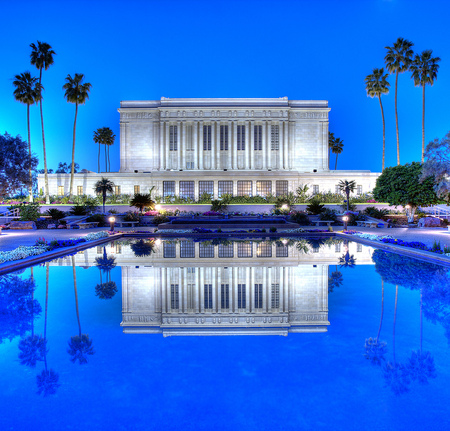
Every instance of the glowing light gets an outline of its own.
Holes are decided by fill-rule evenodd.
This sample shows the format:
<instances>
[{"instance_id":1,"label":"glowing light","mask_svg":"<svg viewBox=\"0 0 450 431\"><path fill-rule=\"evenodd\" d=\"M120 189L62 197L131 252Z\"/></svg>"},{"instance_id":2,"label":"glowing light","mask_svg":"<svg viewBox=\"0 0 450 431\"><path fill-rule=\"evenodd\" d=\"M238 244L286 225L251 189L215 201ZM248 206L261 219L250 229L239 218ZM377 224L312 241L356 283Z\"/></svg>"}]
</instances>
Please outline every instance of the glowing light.
<instances>
[{"instance_id":1,"label":"glowing light","mask_svg":"<svg viewBox=\"0 0 450 431\"><path fill-rule=\"evenodd\" d=\"M155 245L159 246L160 245L162 241L160 239L156 239L155 241Z\"/></svg>"},{"instance_id":2,"label":"glowing light","mask_svg":"<svg viewBox=\"0 0 450 431\"><path fill-rule=\"evenodd\" d=\"M161 208L161 205L159 204L158 203L155 207L155 208L158 212Z\"/></svg>"},{"instance_id":3,"label":"glowing light","mask_svg":"<svg viewBox=\"0 0 450 431\"><path fill-rule=\"evenodd\" d=\"M111 216L113 217L109 217L109 221L110 223L114 223L115 221L115 217Z\"/></svg>"},{"instance_id":4,"label":"glowing light","mask_svg":"<svg viewBox=\"0 0 450 431\"><path fill-rule=\"evenodd\" d=\"M289 208L287 204L283 204L281 207L282 210L288 210Z\"/></svg>"},{"instance_id":5,"label":"glowing light","mask_svg":"<svg viewBox=\"0 0 450 431\"><path fill-rule=\"evenodd\" d=\"M285 246L288 242L288 240L287 239L283 239L282 242Z\"/></svg>"}]
</instances>

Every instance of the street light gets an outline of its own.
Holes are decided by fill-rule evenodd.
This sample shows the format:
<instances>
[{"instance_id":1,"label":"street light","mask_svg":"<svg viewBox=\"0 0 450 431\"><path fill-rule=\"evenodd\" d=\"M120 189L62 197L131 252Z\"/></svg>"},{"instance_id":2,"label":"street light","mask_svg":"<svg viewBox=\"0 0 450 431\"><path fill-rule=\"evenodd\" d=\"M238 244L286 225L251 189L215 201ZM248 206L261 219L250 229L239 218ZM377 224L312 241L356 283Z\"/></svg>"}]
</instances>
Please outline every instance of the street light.
<instances>
[{"instance_id":1,"label":"street light","mask_svg":"<svg viewBox=\"0 0 450 431\"><path fill-rule=\"evenodd\" d=\"M348 216L344 216L343 218L344 224L344 231L347 231L347 228Z\"/></svg>"},{"instance_id":2,"label":"street light","mask_svg":"<svg viewBox=\"0 0 450 431\"><path fill-rule=\"evenodd\" d=\"M110 227L110 231L113 232L114 230L115 217L114 216L110 216L112 217L109 217Z\"/></svg>"}]
</instances>

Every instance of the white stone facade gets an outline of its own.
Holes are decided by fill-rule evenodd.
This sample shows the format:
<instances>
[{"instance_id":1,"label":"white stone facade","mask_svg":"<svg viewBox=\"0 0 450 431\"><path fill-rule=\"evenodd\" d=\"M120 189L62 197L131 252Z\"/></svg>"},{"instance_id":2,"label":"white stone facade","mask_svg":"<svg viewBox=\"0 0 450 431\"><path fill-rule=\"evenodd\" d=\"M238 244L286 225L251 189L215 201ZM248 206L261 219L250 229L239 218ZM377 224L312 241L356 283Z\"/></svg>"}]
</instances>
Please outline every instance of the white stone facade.
<instances>
[{"instance_id":1,"label":"white stone facade","mask_svg":"<svg viewBox=\"0 0 450 431\"><path fill-rule=\"evenodd\" d=\"M129 194L146 192L155 185L154 195L176 195L196 199L205 191L217 197L224 193L236 195L279 195L295 190L300 185L308 184L315 191L335 191L337 183L342 179L353 180L360 186L359 192L365 193L373 189L378 174L367 171L329 171L328 114L330 110L327 101L289 101L287 97L278 98L244 99L171 99L162 97L160 101L122 101L120 107L120 172L98 174L89 172L75 175L74 194L93 194L93 186L98 179L105 175L121 188L117 192ZM50 195L68 194L70 175L54 174L49 176ZM43 187L43 176L39 176L39 188Z\"/></svg>"}]
</instances>

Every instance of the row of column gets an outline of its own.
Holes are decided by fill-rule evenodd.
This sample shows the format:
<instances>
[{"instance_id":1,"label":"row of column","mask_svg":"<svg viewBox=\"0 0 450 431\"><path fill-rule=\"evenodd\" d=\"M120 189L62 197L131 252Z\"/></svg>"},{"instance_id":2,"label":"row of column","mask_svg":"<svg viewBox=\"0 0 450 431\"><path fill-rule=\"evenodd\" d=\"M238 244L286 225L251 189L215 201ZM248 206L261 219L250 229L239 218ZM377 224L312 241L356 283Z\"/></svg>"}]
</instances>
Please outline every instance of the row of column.
<instances>
[{"instance_id":1,"label":"row of column","mask_svg":"<svg viewBox=\"0 0 450 431\"><path fill-rule=\"evenodd\" d=\"M288 126L288 121L263 121L262 126L262 150L254 150L255 125L255 121L247 121L239 123L235 121L214 121L210 122L198 121L191 122L181 121L174 122L160 121L160 170L173 169L205 170L206 157L209 157L209 164L211 170L232 169L239 169L238 162L238 155L244 155L244 166L239 168L247 170L256 168L255 152L262 153L262 165L258 168L265 169L291 169L289 156L290 152L290 146ZM237 150L237 128L239 124L245 126L245 150ZM205 125L211 125L211 150L203 150L203 133ZM228 127L228 150L220 150L220 125ZM170 126L177 126L177 151L170 151ZM272 151L271 146L271 127L278 126L278 150ZM194 168L186 168L188 148L192 148ZM187 126L192 126L192 143L187 143ZM227 155L227 162L223 165L221 161L221 155ZM176 153L176 166L170 161L174 159L170 153ZM272 157L272 153L276 153L276 163Z\"/></svg>"},{"instance_id":2,"label":"row of column","mask_svg":"<svg viewBox=\"0 0 450 431\"><path fill-rule=\"evenodd\" d=\"M265 273L263 281L255 276L255 267L239 268L235 267L226 269L217 267L205 268L195 268L195 274L187 274L187 268L180 268L176 277L169 268L161 268L161 304L163 313L191 313L195 314L214 313L256 313L273 311L282 312L288 311L288 286L289 268L279 268L279 273L272 274L273 268L264 268ZM228 308L221 309L221 288L222 284L228 284L229 290ZM171 306L171 287L174 283L178 285L178 300L179 308L175 310ZM212 284L212 308L205 308L205 284ZM262 284L262 308L255 308L255 284ZM245 284L245 308L239 308L238 294L239 284ZM276 290L278 297L275 302L279 306L272 309L272 283L279 285ZM223 271L229 271L226 277Z\"/></svg>"}]
</instances>

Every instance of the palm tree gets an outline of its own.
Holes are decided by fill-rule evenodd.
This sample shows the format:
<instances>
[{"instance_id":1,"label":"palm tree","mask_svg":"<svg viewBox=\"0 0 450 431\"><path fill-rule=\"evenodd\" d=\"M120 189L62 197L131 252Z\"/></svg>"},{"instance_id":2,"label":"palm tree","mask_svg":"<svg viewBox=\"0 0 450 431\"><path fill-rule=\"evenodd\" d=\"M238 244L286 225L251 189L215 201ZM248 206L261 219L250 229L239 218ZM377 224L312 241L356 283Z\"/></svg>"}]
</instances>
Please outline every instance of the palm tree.
<instances>
[{"instance_id":1,"label":"palm tree","mask_svg":"<svg viewBox=\"0 0 450 431\"><path fill-rule=\"evenodd\" d=\"M33 202L32 185L32 178L31 161L32 157L31 150L30 121L29 109L31 104L37 103L41 98L42 87L37 78L31 76L30 72L27 71L19 75L15 75L15 79L13 82L15 89L13 93L16 100L27 105L27 119L28 139L29 157L30 161L29 176L30 183L29 188L29 201Z\"/></svg>"},{"instance_id":2,"label":"palm tree","mask_svg":"<svg viewBox=\"0 0 450 431\"><path fill-rule=\"evenodd\" d=\"M432 57L432 50L425 50L420 54L416 54L413 61L410 66L410 69L412 73L412 78L415 86L422 86L422 108L423 112L422 117L422 154L421 161L424 162L425 140L425 86L428 84L432 86L436 78L439 67L438 63L441 59L438 57Z\"/></svg>"},{"instance_id":3,"label":"palm tree","mask_svg":"<svg viewBox=\"0 0 450 431\"><path fill-rule=\"evenodd\" d=\"M150 208L152 211L155 206L155 202L152 200L151 195L151 190L150 193L146 194L136 193L132 199L130 201L130 206L133 206L139 209L139 210L142 214L144 208Z\"/></svg>"},{"instance_id":4,"label":"palm tree","mask_svg":"<svg viewBox=\"0 0 450 431\"><path fill-rule=\"evenodd\" d=\"M384 74L384 68L378 69L374 68L372 74L367 76L365 79L367 95L372 98L374 97L378 97L380 105L382 117L383 129L383 141L382 164L382 171L384 170L385 162L385 124L384 113L382 104L381 99L381 94L388 94L390 85L387 80L388 74Z\"/></svg>"},{"instance_id":5,"label":"palm tree","mask_svg":"<svg viewBox=\"0 0 450 431\"><path fill-rule=\"evenodd\" d=\"M409 70L409 67L412 60L413 53L412 46L415 44L405 39L399 37L392 47L384 47L387 51L385 58L386 67L389 73L395 73L396 76L395 81L395 112L396 126L397 148L397 164L400 165L399 129L398 124L397 101L398 78L398 74Z\"/></svg>"},{"instance_id":6,"label":"palm tree","mask_svg":"<svg viewBox=\"0 0 450 431\"><path fill-rule=\"evenodd\" d=\"M350 193L354 193L356 186L356 184L354 180L350 181L344 180L340 180L339 184L338 185L340 191L345 193L347 198L347 212L349 209L349 205Z\"/></svg>"},{"instance_id":7,"label":"palm tree","mask_svg":"<svg viewBox=\"0 0 450 431\"><path fill-rule=\"evenodd\" d=\"M67 75L66 80L66 84L64 84L63 88L65 91L65 97L69 103L75 103L75 117L73 131L72 163L70 183L69 198L70 199L73 193L74 172L75 146L76 130L76 126L78 107L79 104L84 104L89 97L89 93L91 88L91 83L82 83L84 78L84 74L79 74L75 73L75 76L72 78L70 74Z\"/></svg>"},{"instance_id":8,"label":"palm tree","mask_svg":"<svg viewBox=\"0 0 450 431\"><path fill-rule=\"evenodd\" d=\"M339 138L335 138L333 145L331 149L332 153L335 154L336 154L335 169L336 170L337 169L337 165L338 155L342 153L343 151L343 140L342 140Z\"/></svg>"},{"instance_id":9,"label":"palm tree","mask_svg":"<svg viewBox=\"0 0 450 431\"><path fill-rule=\"evenodd\" d=\"M155 240L151 239L149 240L145 240L139 239L141 240L137 240L134 244L133 242L130 247L136 257L141 257L150 256L151 254L156 252L155 249Z\"/></svg>"},{"instance_id":10,"label":"palm tree","mask_svg":"<svg viewBox=\"0 0 450 431\"><path fill-rule=\"evenodd\" d=\"M111 171L108 169L109 155L109 146L114 144L115 139L115 135L111 129L107 127L97 129L94 133L94 139L93 137L94 142L99 144L98 163L98 170L100 173L100 146L101 144L105 145L105 172ZM107 153L107 146L108 148L108 156Z\"/></svg>"},{"instance_id":11,"label":"palm tree","mask_svg":"<svg viewBox=\"0 0 450 431\"><path fill-rule=\"evenodd\" d=\"M334 288L339 287L342 285L343 281L343 277L341 272L337 270L337 264L335 269L336 270L331 273L331 275L328 280L328 293L329 293L333 292Z\"/></svg>"},{"instance_id":12,"label":"palm tree","mask_svg":"<svg viewBox=\"0 0 450 431\"><path fill-rule=\"evenodd\" d=\"M39 84L42 90L42 71L43 69L47 70L54 63L53 59L53 55L57 55L52 49L52 47L48 43L37 41L37 47L33 42L30 46L32 50L30 57L31 64L36 66L39 71ZM40 110L42 134L43 146L44 167L45 183L45 194L46 204L50 204L49 194L48 177L46 150L44 127L42 104L42 96L40 99Z\"/></svg>"},{"instance_id":13,"label":"palm tree","mask_svg":"<svg viewBox=\"0 0 450 431\"><path fill-rule=\"evenodd\" d=\"M107 193L113 193L115 184L110 180L106 178L102 177L101 180L97 181L95 185L94 186L94 190L96 194L102 194L103 210L104 215L105 213L105 205Z\"/></svg>"},{"instance_id":14,"label":"palm tree","mask_svg":"<svg viewBox=\"0 0 450 431\"><path fill-rule=\"evenodd\" d=\"M96 294L100 299L111 299L118 291L116 283L111 280L111 271L116 265L115 261L115 257L108 257L106 251L106 247L103 247L103 257L98 257L94 260L96 265L99 269L100 277L100 284L97 284L95 288ZM102 272L106 272L106 282L103 284L102 277Z\"/></svg>"},{"instance_id":15,"label":"palm tree","mask_svg":"<svg viewBox=\"0 0 450 431\"><path fill-rule=\"evenodd\" d=\"M74 285L76 305L76 309L78 324L79 334L70 338L68 352L71 357L71 360L74 364L78 359L79 364L83 364L87 363L86 355L92 355L95 353L92 344L92 340L90 340L88 334L82 334L81 327L78 304L76 273L75 260L73 255L72 258L72 262Z\"/></svg>"}]
</instances>

